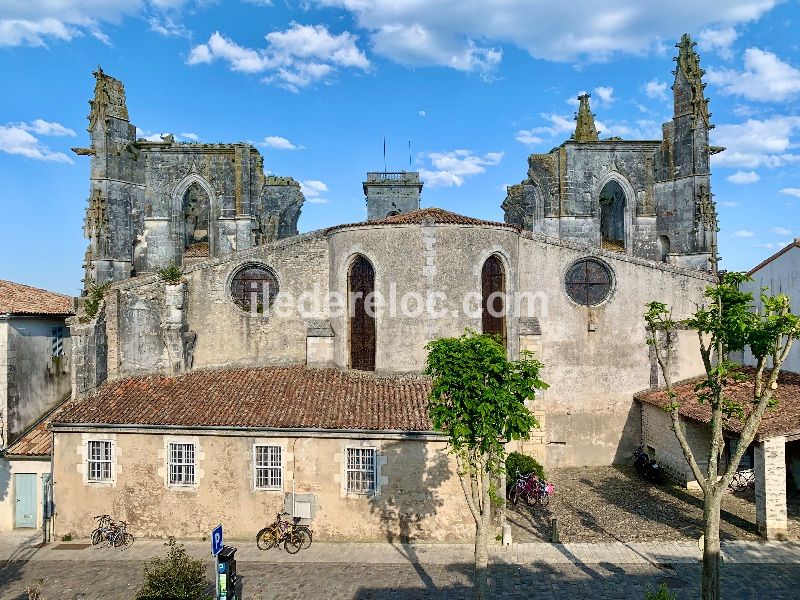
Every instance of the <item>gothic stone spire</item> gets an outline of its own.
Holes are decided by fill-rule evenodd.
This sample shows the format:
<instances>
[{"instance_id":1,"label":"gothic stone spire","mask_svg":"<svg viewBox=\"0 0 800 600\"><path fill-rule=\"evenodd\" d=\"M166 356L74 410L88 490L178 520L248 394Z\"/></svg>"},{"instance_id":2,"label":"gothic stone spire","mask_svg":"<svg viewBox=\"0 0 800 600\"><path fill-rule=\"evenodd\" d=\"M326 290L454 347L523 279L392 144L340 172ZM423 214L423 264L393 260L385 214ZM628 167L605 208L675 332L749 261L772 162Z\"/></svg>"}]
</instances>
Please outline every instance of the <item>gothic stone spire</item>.
<instances>
[{"instance_id":1,"label":"gothic stone spire","mask_svg":"<svg viewBox=\"0 0 800 600\"><path fill-rule=\"evenodd\" d=\"M673 59L677 62L677 68L674 73L676 78L673 87L675 97L676 115L683 111L684 106L691 111L693 130L701 122L706 127L711 128L709 121L711 115L708 111L708 101L704 96L705 83L701 80L705 72L700 66L700 58L693 48L697 43L692 41L689 34L683 34L681 40L676 46L679 50L678 56ZM686 100L689 100L690 107L686 105Z\"/></svg>"},{"instance_id":2,"label":"gothic stone spire","mask_svg":"<svg viewBox=\"0 0 800 600\"><path fill-rule=\"evenodd\" d=\"M589 101L590 94L586 93L578 96L579 104L579 109L575 116L575 120L577 121L576 128L573 139L578 142L598 141L598 134L594 120L594 116L590 110Z\"/></svg>"}]
</instances>

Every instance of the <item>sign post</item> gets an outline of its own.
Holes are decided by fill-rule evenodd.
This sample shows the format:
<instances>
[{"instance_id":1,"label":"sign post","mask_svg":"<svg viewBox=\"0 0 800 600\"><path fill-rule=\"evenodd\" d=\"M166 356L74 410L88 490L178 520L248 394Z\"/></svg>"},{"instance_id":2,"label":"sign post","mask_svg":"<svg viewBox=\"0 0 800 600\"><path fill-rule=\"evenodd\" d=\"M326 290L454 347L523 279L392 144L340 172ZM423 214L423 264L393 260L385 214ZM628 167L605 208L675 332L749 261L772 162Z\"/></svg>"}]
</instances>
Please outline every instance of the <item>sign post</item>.
<instances>
[{"instance_id":1,"label":"sign post","mask_svg":"<svg viewBox=\"0 0 800 600\"><path fill-rule=\"evenodd\" d=\"M219 583L220 576L219 559L218 555L223 547L223 534L222 525L220 524L212 531L211 538L211 548L212 554L215 558L215 598L219 600L221 596L220 584Z\"/></svg>"}]
</instances>

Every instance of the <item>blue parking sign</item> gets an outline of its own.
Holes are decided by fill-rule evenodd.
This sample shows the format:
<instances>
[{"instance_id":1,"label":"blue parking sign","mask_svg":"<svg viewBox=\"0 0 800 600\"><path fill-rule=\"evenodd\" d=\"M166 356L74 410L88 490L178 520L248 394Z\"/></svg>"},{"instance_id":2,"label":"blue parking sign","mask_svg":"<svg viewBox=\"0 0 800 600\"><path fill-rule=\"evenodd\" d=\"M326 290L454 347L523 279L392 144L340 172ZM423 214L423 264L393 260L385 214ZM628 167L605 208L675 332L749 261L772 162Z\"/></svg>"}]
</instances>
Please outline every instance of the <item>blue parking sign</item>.
<instances>
[{"instance_id":1,"label":"blue parking sign","mask_svg":"<svg viewBox=\"0 0 800 600\"><path fill-rule=\"evenodd\" d=\"M222 526L220 523L212 532L211 538L212 546L212 556L216 556L223 548L223 535Z\"/></svg>"}]
</instances>

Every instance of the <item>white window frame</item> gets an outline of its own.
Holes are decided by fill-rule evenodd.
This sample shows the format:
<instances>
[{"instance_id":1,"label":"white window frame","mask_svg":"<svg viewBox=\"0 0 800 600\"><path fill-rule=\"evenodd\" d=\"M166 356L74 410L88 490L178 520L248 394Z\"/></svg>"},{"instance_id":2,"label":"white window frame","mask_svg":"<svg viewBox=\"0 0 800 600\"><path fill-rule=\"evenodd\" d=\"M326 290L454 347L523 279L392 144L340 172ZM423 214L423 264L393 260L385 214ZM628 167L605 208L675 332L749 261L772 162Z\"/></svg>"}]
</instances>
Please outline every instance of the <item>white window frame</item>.
<instances>
[{"instance_id":1,"label":"white window frame","mask_svg":"<svg viewBox=\"0 0 800 600\"><path fill-rule=\"evenodd\" d=\"M375 495L377 490L378 482L378 455L377 448L373 447L347 446L345 450L344 464L345 470L345 489L347 494L362 495ZM364 483L363 474L371 473L371 484L368 489L364 489ZM364 457L371 455L371 469L363 467ZM361 462L351 462L351 455L355 457L357 455L361 455Z\"/></svg>"},{"instance_id":2,"label":"white window frame","mask_svg":"<svg viewBox=\"0 0 800 600\"><path fill-rule=\"evenodd\" d=\"M282 446L275 444L258 443L253 445L253 477L254 487L256 490L279 491L283 491L283 464L284 452ZM267 449L267 455L272 458L272 462L268 464L259 464L259 449ZM260 482L259 473L262 472L266 481L270 481L270 477L277 478L278 482L271 485L259 485ZM277 461L274 460L276 450L277 452Z\"/></svg>"},{"instance_id":3,"label":"white window frame","mask_svg":"<svg viewBox=\"0 0 800 600\"><path fill-rule=\"evenodd\" d=\"M114 476L114 445L112 440L95 439L87 440L86 447L86 475L88 483L109 483L113 482ZM92 453L92 448L93 444L99 445L101 458L93 458ZM100 477L93 479L92 472L94 465L97 465ZM107 477L104 477L103 468L107 464ZM103 448L107 448L108 452L107 458L104 457Z\"/></svg>"},{"instance_id":4,"label":"white window frame","mask_svg":"<svg viewBox=\"0 0 800 600\"><path fill-rule=\"evenodd\" d=\"M167 449L167 477L169 486L182 487L193 487L197 485L197 460L198 448L196 443L184 441L169 441ZM183 448L183 456L180 460L176 460L176 455L175 451L179 446ZM191 447L191 463L186 458L186 448ZM187 476L188 472L192 474L190 480ZM179 478L176 475L181 474Z\"/></svg>"}]
</instances>

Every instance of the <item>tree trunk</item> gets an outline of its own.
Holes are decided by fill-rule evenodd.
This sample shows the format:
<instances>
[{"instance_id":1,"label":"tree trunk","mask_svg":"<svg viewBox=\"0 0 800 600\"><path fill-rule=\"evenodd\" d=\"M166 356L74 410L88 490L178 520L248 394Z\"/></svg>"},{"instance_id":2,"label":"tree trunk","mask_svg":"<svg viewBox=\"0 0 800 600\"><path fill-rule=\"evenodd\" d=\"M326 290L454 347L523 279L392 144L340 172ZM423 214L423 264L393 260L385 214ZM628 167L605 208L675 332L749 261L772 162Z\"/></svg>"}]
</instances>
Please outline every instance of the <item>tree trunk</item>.
<instances>
[{"instance_id":1,"label":"tree trunk","mask_svg":"<svg viewBox=\"0 0 800 600\"><path fill-rule=\"evenodd\" d=\"M704 537L702 583L702 600L720 600L721 596L720 587L721 575L720 571L721 561L720 539L719 535L721 502L723 490L717 490L715 485L704 496Z\"/></svg>"},{"instance_id":2,"label":"tree trunk","mask_svg":"<svg viewBox=\"0 0 800 600\"><path fill-rule=\"evenodd\" d=\"M475 549L475 586L477 600L488 600L489 596L488 591L488 544L487 529L484 523L478 523L476 526Z\"/></svg>"}]
</instances>

